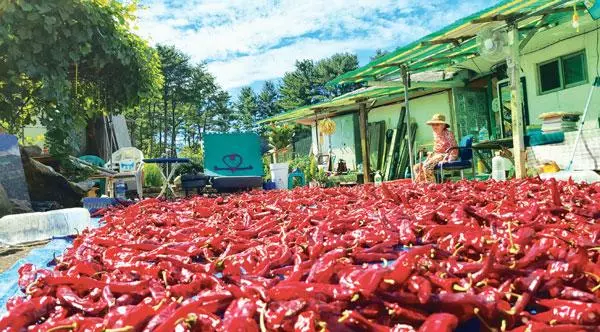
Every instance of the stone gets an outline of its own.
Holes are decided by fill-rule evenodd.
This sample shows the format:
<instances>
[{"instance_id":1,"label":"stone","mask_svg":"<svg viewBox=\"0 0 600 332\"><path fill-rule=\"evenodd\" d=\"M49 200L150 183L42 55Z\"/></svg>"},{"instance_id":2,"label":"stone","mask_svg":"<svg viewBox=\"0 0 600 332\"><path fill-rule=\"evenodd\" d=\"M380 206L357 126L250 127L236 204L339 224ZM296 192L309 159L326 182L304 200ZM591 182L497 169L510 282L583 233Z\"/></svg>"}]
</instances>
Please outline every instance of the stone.
<instances>
[{"instance_id":1,"label":"stone","mask_svg":"<svg viewBox=\"0 0 600 332\"><path fill-rule=\"evenodd\" d=\"M0 183L0 217L11 214L12 212L12 205L10 200L3 186Z\"/></svg>"},{"instance_id":2,"label":"stone","mask_svg":"<svg viewBox=\"0 0 600 332\"><path fill-rule=\"evenodd\" d=\"M30 157L38 157L42 155L42 150L39 146L35 145L29 145L31 146L26 146L22 147L23 151L24 149Z\"/></svg>"},{"instance_id":3,"label":"stone","mask_svg":"<svg viewBox=\"0 0 600 332\"><path fill-rule=\"evenodd\" d=\"M21 155L19 148L17 136L6 134L0 134L0 183L4 188L9 199L12 199L25 202L25 204L30 206L30 198L28 188L28 183L25 178Z\"/></svg>"},{"instance_id":4,"label":"stone","mask_svg":"<svg viewBox=\"0 0 600 332\"><path fill-rule=\"evenodd\" d=\"M31 206L30 207L30 202L21 200L11 199L10 200L12 207L12 214L29 213L33 212L33 210Z\"/></svg>"},{"instance_id":5,"label":"stone","mask_svg":"<svg viewBox=\"0 0 600 332\"><path fill-rule=\"evenodd\" d=\"M31 158L25 150L21 150L23 166L32 201L52 201L57 203L64 208L80 207L82 198L86 195L86 191L82 188L73 183L69 182L64 176L57 172L51 167L45 165Z\"/></svg>"}]
</instances>

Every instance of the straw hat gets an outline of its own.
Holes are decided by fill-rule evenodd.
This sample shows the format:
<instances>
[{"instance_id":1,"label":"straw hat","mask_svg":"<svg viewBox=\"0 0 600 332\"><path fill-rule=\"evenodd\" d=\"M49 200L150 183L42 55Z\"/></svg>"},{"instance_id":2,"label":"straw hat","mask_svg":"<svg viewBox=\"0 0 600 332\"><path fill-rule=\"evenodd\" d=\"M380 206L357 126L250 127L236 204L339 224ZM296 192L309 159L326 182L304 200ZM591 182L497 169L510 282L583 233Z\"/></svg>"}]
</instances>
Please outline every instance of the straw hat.
<instances>
[{"instance_id":1,"label":"straw hat","mask_svg":"<svg viewBox=\"0 0 600 332\"><path fill-rule=\"evenodd\" d=\"M445 115L441 114L434 114L431 120L427 121L426 123L427 125L440 124L445 124L448 128L449 126L449 125L446 121Z\"/></svg>"}]
</instances>

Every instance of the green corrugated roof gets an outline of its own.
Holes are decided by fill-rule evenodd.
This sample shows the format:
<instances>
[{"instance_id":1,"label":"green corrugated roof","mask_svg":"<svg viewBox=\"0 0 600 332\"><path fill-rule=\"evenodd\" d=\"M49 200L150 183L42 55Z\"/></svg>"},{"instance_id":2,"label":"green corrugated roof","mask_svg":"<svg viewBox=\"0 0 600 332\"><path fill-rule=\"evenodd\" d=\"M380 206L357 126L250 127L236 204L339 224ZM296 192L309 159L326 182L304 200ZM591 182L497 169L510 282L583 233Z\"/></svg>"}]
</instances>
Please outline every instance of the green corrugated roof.
<instances>
[{"instance_id":1,"label":"green corrugated roof","mask_svg":"<svg viewBox=\"0 0 600 332\"><path fill-rule=\"evenodd\" d=\"M553 0L504 0L496 5L466 17L440 30L402 47L388 54L377 59L362 67L339 76L327 84L333 85L348 83L358 83L370 80L382 80L399 74L398 66L384 67L377 66L401 63L408 64L410 73L415 73L446 68L452 65L466 60L476 55L477 47L475 34L488 26L497 27L504 24L503 22L477 23L472 23L472 20L490 18L496 16L504 16L535 13L548 9L569 7L576 3L582 3L582 0L575 1ZM263 120L258 123L273 122L286 122L314 116L316 109L331 109L336 110L340 107L354 104L358 98L372 99L395 94L400 95L404 91L403 87L373 87L358 90L322 103L306 106ZM571 18L572 12L562 12L545 16L545 24L556 23L561 23ZM526 29L535 26L542 17L541 15L519 22L519 29ZM457 45L452 43L434 44L427 43L448 39L465 38Z\"/></svg>"},{"instance_id":2,"label":"green corrugated roof","mask_svg":"<svg viewBox=\"0 0 600 332\"><path fill-rule=\"evenodd\" d=\"M369 100L371 99L394 95L399 95L405 92L403 87L370 87L368 88L362 88L338 97L332 99L332 100L312 105L301 107L294 110L277 115L263 120L257 123L274 122L288 122L315 115L315 110L322 109L332 109L356 104L360 100Z\"/></svg>"},{"instance_id":3,"label":"green corrugated roof","mask_svg":"<svg viewBox=\"0 0 600 332\"><path fill-rule=\"evenodd\" d=\"M380 65L399 63L406 63L412 73L425 71L448 66L455 62L461 62L473 56L477 49L476 40L473 36L486 26L497 26L503 24L498 22L484 23L472 23L472 20L492 17L533 13L546 9L560 7L568 7L573 5L573 1L555 0L505 0L494 6L466 17L444 28L396 50L362 67L339 76L328 83L332 85L346 83L354 83L376 79L380 80L399 72L399 67L376 67ZM566 18L570 19L572 13L564 12L550 15L546 19L547 23L562 21ZM468 37L457 46L451 43L429 45L427 42L459 38ZM536 24L541 18L541 16L520 23L519 28L528 28ZM576 1L580 3L584 1Z\"/></svg>"}]
</instances>

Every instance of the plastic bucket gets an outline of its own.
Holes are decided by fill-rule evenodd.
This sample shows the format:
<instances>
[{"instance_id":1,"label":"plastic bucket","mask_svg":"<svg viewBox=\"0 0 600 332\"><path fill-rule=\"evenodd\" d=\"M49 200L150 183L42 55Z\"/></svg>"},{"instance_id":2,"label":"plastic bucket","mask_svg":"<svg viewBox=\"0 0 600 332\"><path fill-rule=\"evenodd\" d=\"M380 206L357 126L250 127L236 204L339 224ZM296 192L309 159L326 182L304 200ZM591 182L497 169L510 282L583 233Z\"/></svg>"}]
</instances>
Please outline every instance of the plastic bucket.
<instances>
[{"instance_id":1,"label":"plastic bucket","mask_svg":"<svg viewBox=\"0 0 600 332\"><path fill-rule=\"evenodd\" d=\"M288 173L289 163L276 163L274 164L270 164L271 175L271 179L276 185L276 189L288 189Z\"/></svg>"}]
</instances>

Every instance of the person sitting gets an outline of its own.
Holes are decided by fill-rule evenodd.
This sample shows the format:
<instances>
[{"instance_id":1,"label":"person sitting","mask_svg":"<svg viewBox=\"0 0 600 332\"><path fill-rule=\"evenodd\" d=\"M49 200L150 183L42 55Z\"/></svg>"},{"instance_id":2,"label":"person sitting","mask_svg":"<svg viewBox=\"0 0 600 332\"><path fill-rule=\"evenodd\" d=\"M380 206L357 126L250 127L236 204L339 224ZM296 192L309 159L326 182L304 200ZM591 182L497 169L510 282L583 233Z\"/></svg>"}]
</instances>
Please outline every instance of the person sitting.
<instances>
[{"instance_id":1,"label":"person sitting","mask_svg":"<svg viewBox=\"0 0 600 332\"><path fill-rule=\"evenodd\" d=\"M415 182L420 183L434 183L435 179L434 168L441 162L455 161L458 157L458 150L456 149L447 152L449 149L457 146L456 140L454 134L448 129L450 126L445 120L445 116L441 114L436 114L426 123L432 127L434 139L434 148L432 153L429 153L425 161L414 165L413 171L415 175Z\"/></svg>"}]
</instances>

